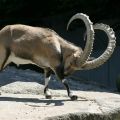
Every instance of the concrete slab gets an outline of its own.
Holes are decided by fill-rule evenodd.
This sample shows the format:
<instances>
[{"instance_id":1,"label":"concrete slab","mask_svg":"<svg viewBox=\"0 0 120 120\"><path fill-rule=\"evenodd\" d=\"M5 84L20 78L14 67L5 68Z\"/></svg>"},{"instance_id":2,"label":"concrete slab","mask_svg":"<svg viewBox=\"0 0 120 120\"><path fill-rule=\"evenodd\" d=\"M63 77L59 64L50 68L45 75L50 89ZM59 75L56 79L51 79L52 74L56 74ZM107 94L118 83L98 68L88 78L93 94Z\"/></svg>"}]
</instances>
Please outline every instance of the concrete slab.
<instances>
[{"instance_id":1,"label":"concrete slab","mask_svg":"<svg viewBox=\"0 0 120 120\"><path fill-rule=\"evenodd\" d=\"M88 91L74 90L74 93L78 95L78 100L76 101L72 101L68 98L66 94L66 90L51 90L53 97L51 100L45 99L43 95L43 85L38 84L33 82L15 82L2 87L1 88L2 93L0 97L0 120L9 120L7 119L16 120L120 120L120 96L119 94L101 91ZM37 91L39 90L40 92Z\"/></svg>"}]
</instances>

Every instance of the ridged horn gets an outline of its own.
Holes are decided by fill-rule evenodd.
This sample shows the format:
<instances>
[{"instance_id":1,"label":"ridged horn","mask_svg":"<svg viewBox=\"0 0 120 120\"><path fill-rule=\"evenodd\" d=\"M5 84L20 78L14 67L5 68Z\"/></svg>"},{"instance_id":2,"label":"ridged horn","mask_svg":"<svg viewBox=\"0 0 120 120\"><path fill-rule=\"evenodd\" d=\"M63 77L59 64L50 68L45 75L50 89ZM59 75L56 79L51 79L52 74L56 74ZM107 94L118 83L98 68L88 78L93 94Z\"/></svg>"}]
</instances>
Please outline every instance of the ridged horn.
<instances>
[{"instance_id":1,"label":"ridged horn","mask_svg":"<svg viewBox=\"0 0 120 120\"><path fill-rule=\"evenodd\" d=\"M81 56L81 58L79 62L79 66L81 66L84 62L85 64L86 59L87 60L91 53L93 48L94 36L94 32L93 25L89 18L90 17L82 13L78 13L74 15L69 21L67 25L67 31L72 21L77 19L81 19L84 23L86 27L87 33L87 39L85 47L83 52Z\"/></svg>"},{"instance_id":2,"label":"ridged horn","mask_svg":"<svg viewBox=\"0 0 120 120\"><path fill-rule=\"evenodd\" d=\"M109 28L111 27L105 24L101 24L103 23L99 24L95 24L94 26L94 29L96 29L104 31L108 37L109 41L107 48L102 55L95 59L91 61L87 61L85 62L87 63L83 64L82 69L84 70L93 69L98 67L106 62L111 56L114 51L114 49L116 45L116 39L115 34L112 28Z\"/></svg>"}]
</instances>

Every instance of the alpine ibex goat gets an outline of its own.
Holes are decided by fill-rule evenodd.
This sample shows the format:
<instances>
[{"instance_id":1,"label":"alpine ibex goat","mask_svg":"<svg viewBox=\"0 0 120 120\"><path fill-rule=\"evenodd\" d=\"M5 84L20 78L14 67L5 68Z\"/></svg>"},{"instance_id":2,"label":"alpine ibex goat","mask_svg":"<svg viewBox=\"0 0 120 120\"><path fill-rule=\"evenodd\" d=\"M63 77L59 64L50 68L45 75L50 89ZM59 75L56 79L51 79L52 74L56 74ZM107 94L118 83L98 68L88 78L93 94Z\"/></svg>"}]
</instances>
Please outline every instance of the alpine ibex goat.
<instances>
[{"instance_id":1,"label":"alpine ibex goat","mask_svg":"<svg viewBox=\"0 0 120 120\"><path fill-rule=\"evenodd\" d=\"M68 24L67 29L72 21L76 19L80 19L85 23L87 35L87 39L84 51L79 47L65 40L52 30L47 28L35 27L28 26L19 24L15 25L9 25L3 28L0 32L0 70L3 70L9 63L13 62L18 65L21 64L34 64L44 69L45 75L45 84L44 93L46 97L47 98L51 98L51 94L49 92L48 88L48 84L50 79L51 71L53 71L62 82L66 88L68 93L68 95L71 99L72 100L76 100L77 96L72 94L67 83L63 77L67 76L76 70L94 69L94 68L98 67L108 60L114 50L116 41L115 40L115 35L113 30L108 25L102 24L97 24L93 26L92 22L90 21L88 16L84 14L80 13L78 13L71 18ZM107 35L109 39L108 47L107 48L103 54L99 57L95 59L91 60L89 60L90 54L92 50L93 46L94 38L94 29L99 29L104 31Z\"/></svg>"}]
</instances>

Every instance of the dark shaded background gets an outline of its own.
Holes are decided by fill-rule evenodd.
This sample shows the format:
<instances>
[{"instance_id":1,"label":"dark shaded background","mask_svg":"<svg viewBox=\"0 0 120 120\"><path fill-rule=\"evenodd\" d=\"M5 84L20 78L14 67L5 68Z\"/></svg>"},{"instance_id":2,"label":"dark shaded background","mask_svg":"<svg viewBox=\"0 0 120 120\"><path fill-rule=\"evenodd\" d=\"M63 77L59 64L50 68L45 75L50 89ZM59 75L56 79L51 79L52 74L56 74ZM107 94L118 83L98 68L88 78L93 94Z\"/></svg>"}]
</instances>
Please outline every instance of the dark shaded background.
<instances>
[{"instance_id":1,"label":"dark shaded background","mask_svg":"<svg viewBox=\"0 0 120 120\"><path fill-rule=\"evenodd\" d=\"M0 29L5 26L9 24L25 24L35 26L48 27L54 30L64 38L82 47L83 49L85 42L84 40L83 42L83 34L82 30L84 26L83 26L82 22L78 21L74 21L70 27L69 31L66 31L66 27L67 23L71 16L72 16L77 13L84 13L90 16L91 21L94 23L103 23L107 24L111 26L115 32L116 36L117 46L114 53L110 59L105 64L98 68L93 70L85 71L80 71L74 75L79 77L80 79L91 81L90 80L96 81L105 85L108 87L115 87L115 81L119 74L120 68L120 53L120 20L120 4L119 0L0 0ZM93 56L98 57L106 48L108 41L107 42L107 37L101 33L100 34L100 30L98 34L96 34L96 38L94 43ZM33 69L41 72L41 71L38 67L32 66L26 65L28 66L20 66L20 68L25 69ZM6 74L6 76L11 74L12 70L10 68L9 70L9 74ZM5 76L4 74L3 77Z\"/></svg>"},{"instance_id":2,"label":"dark shaded background","mask_svg":"<svg viewBox=\"0 0 120 120\"><path fill-rule=\"evenodd\" d=\"M0 0L0 29L6 25L11 24L15 24L19 23L24 24L31 25L35 26L48 27L53 29L59 33L59 31L57 28L56 24L62 24L63 26L66 25L71 16L79 12L80 13L84 13L90 16L90 18L94 23L98 22L102 22L108 24L116 31L120 29L120 4L119 0ZM117 41L117 45L119 45L118 39ZM65 29L67 28L63 28L61 29ZM52 22L51 20L52 18Z\"/></svg>"},{"instance_id":3,"label":"dark shaded background","mask_svg":"<svg viewBox=\"0 0 120 120\"><path fill-rule=\"evenodd\" d=\"M34 26L47 27L53 29L64 38L76 44L77 44L83 48L85 43L84 41L80 40L80 37L78 40L78 36L80 36L82 40L83 38L83 33L81 34L80 35L81 31L77 32L76 33L77 28L82 28L80 27L84 24L80 24L80 21L73 22L70 28L69 32L66 32L66 27L67 23L71 16L72 16L77 13L84 13L90 16L91 21L94 23L102 23L100 22L107 24L111 26L117 34L117 39L118 37L119 38L120 22L120 4L119 0L0 0L0 29L5 26L9 24L25 24ZM107 45L108 41L105 39L105 35L101 37L101 34L98 34L98 38L94 44L94 50L105 49ZM120 40L118 39L117 40L117 46L119 46L120 44Z\"/></svg>"},{"instance_id":4,"label":"dark shaded background","mask_svg":"<svg viewBox=\"0 0 120 120\"><path fill-rule=\"evenodd\" d=\"M66 20L69 19L70 16L78 12L82 12L88 14L91 18L93 22L97 22L104 19L120 19L120 5L119 0L78 0L0 0L0 24L2 25L18 23L24 23L34 25L41 24L41 19L44 18L52 16L64 15L68 17L63 18ZM113 24L116 25L120 23L118 23Z\"/></svg>"},{"instance_id":5,"label":"dark shaded background","mask_svg":"<svg viewBox=\"0 0 120 120\"><path fill-rule=\"evenodd\" d=\"M57 30L57 25L65 26L72 15L73 15L79 12L80 13L84 13L90 16L90 20L91 19L93 23L100 22L108 24L116 31L120 29L120 4L119 0L0 0L0 29L6 25L11 24L15 24L19 23L24 24L31 25L35 26L48 27L54 30L62 35L62 32L58 32L61 31L58 29L67 29L65 28L58 28ZM117 45L119 45L120 44L118 40L117 41ZM104 41L103 42L104 44L108 44ZM79 42L74 42L77 43Z\"/></svg>"}]
</instances>

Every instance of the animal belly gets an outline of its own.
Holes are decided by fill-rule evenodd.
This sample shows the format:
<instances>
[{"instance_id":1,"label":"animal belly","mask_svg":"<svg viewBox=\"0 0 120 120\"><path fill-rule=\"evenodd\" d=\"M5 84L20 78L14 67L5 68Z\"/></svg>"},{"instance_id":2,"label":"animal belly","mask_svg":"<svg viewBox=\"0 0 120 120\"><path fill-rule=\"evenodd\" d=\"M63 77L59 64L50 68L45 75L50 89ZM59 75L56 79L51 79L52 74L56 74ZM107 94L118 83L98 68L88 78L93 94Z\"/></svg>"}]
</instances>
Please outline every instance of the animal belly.
<instances>
[{"instance_id":1,"label":"animal belly","mask_svg":"<svg viewBox=\"0 0 120 120\"><path fill-rule=\"evenodd\" d=\"M11 61L17 65L24 64L36 64L32 62L32 61L20 58L16 57L14 57L14 59L13 57Z\"/></svg>"},{"instance_id":2,"label":"animal belly","mask_svg":"<svg viewBox=\"0 0 120 120\"><path fill-rule=\"evenodd\" d=\"M48 59L44 58L45 57L35 56L35 58L34 58L36 62L36 64L43 68L45 68L48 67L46 68L50 67L50 65Z\"/></svg>"},{"instance_id":3,"label":"animal belly","mask_svg":"<svg viewBox=\"0 0 120 120\"><path fill-rule=\"evenodd\" d=\"M12 62L16 64L18 66L21 64L36 64L34 63L30 60L24 59L16 56L12 53L9 58L8 61L8 63Z\"/></svg>"},{"instance_id":4,"label":"animal belly","mask_svg":"<svg viewBox=\"0 0 120 120\"><path fill-rule=\"evenodd\" d=\"M6 65L12 62L16 64L18 66L21 64L33 64L39 67L44 68L49 67L49 62L45 59L42 57L37 57L39 56L35 57L36 61L37 62L33 62L30 60L24 59L16 56L14 55L16 54L12 53L9 58L6 64Z\"/></svg>"}]
</instances>

